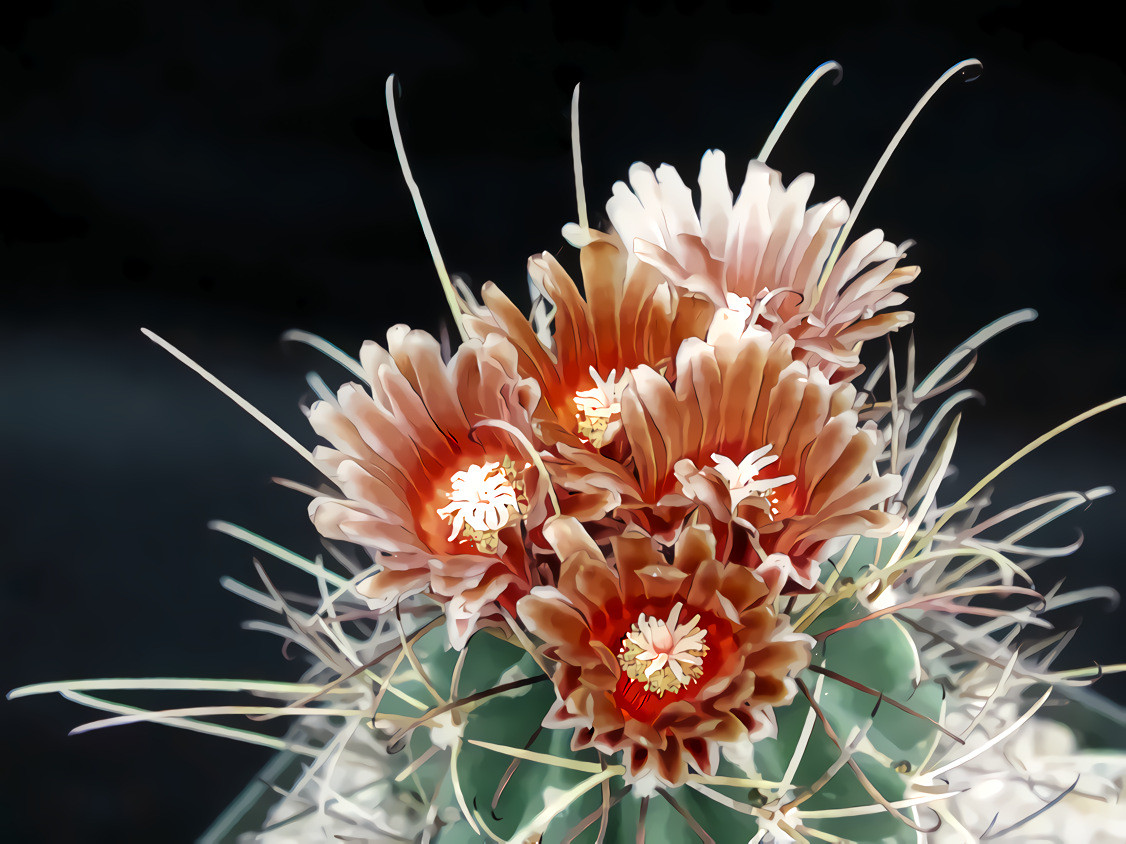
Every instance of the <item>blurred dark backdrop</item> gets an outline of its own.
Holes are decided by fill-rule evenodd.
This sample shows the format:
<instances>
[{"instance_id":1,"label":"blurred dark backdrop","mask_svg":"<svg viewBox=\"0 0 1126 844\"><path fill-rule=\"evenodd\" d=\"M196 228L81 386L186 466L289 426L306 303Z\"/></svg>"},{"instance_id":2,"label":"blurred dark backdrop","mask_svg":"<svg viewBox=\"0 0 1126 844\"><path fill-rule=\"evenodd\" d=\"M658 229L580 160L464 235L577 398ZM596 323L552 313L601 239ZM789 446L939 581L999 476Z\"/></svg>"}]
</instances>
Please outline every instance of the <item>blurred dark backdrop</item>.
<instances>
[{"instance_id":1,"label":"blurred dark backdrop","mask_svg":"<svg viewBox=\"0 0 1126 844\"><path fill-rule=\"evenodd\" d=\"M1110 25L1079 7L1002 2L808 4L661 2L584 7L572 2L233 2L218 4L21 0L0 11L0 249L4 547L0 586L1 688L67 677L134 676L297 678L304 665L285 661L275 640L237 627L257 612L218 587L222 573L253 583L250 549L206 530L207 519L225 517L310 555L319 550L300 496L268 483L274 474L313 482L308 466L225 399L141 336L142 324L170 338L309 445L313 442L298 408L306 370L316 365L331 383L348 379L309 350L277 343L285 328L304 327L351 351L397 322L437 331L445 308L393 151L382 102L385 76L399 73L406 144L450 270L522 292L526 255L563 246L559 226L575 218L567 108L574 83L583 81L582 121L588 202L597 210L632 161L671 162L690 179L705 148L724 148L736 179L798 84L823 59L843 62L844 83L815 90L770 160L789 177L809 169L819 178L814 198L853 197L914 99L950 64L973 55L986 64L981 80L941 91L910 133L864 211L858 231L880 225L891 240L917 239L910 258L924 267L912 290L921 369L989 320L1024 305L1042 316L989 344L971 381L989 400L967 411L958 461L965 485L1054 424L1126 390L1122 345L1126 115L1122 49ZM146 724L68 739L66 731L94 714L51 697L0 703L6 841L186 841L199 834L267 758L267 751ZM1034 454L998 484L997 500L1009 503L1050 491L1126 483L1122 411L1092 421ZM1122 501L1110 497L1046 536L1068 542L1081 526L1088 541L1071 560L1044 567L1040 583L1126 585L1119 549ZM1121 620L1094 604L1061 621L1086 619L1063 665L1122 660ZM1109 677L1098 688L1123 701L1126 684ZM139 696L142 706L185 700Z\"/></svg>"}]
</instances>

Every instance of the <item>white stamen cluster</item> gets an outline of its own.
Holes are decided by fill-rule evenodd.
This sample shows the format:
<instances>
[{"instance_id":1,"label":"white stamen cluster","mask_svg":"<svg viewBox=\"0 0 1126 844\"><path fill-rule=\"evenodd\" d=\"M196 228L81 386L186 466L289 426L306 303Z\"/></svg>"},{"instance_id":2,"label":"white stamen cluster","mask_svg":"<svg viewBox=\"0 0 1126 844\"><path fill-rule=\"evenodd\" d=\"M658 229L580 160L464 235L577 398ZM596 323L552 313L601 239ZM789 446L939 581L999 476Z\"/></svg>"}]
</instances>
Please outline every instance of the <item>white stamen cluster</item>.
<instances>
[{"instance_id":1,"label":"white stamen cluster","mask_svg":"<svg viewBox=\"0 0 1126 844\"><path fill-rule=\"evenodd\" d=\"M700 620L699 614L683 624L677 623L684 605L679 601L673 608L666 621L641 614L624 639L618 657L623 669L632 680L644 684L648 691L662 696L666 691L675 693L702 675L702 660L708 649L704 642L707 632L697 626Z\"/></svg>"},{"instance_id":2,"label":"white stamen cluster","mask_svg":"<svg viewBox=\"0 0 1126 844\"><path fill-rule=\"evenodd\" d=\"M593 388L576 393L574 400L579 412L576 415L579 433L588 440L597 448L613 438L620 424L617 418L621 411L620 399L626 385L625 373L618 380L616 370L612 370L607 378L602 379L592 366L589 371L595 383Z\"/></svg>"},{"instance_id":3,"label":"white stamen cluster","mask_svg":"<svg viewBox=\"0 0 1126 844\"><path fill-rule=\"evenodd\" d=\"M732 513L746 498L757 497L763 499L762 505L772 522L779 511L777 507L778 499L774 493L776 488L796 480L796 475L788 475L775 478L758 479L757 475L762 469L776 461L779 456L771 454L771 445L767 444L744 457L739 464L724 455L716 454L711 455L716 471L726 480L730 492Z\"/></svg>"},{"instance_id":4,"label":"white stamen cluster","mask_svg":"<svg viewBox=\"0 0 1126 844\"><path fill-rule=\"evenodd\" d=\"M506 459L504 468L498 461L472 465L463 471L456 472L451 478L451 491L445 494L451 503L437 511L438 515L451 524L450 542L461 536L476 543L480 551L496 550L496 533L508 524L514 515L521 512L518 487L510 461Z\"/></svg>"}]
</instances>

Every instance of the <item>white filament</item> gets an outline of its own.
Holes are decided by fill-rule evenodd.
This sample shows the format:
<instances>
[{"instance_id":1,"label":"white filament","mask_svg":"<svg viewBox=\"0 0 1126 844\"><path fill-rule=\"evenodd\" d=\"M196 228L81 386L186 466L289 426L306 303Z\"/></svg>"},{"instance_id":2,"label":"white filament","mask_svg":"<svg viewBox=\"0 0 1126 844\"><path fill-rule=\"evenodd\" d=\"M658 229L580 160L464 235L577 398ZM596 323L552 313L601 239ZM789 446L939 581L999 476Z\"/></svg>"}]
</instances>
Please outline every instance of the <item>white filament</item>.
<instances>
[{"instance_id":1,"label":"white filament","mask_svg":"<svg viewBox=\"0 0 1126 844\"><path fill-rule=\"evenodd\" d=\"M397 155L407 187L411 195L437 272L458 331L463 341L468 338L462 322L462 308L443 260L417 184L412 175L407 159L394 103L394 73L386 80L386 101L389 119Z\"/></svg>"},{"instance_id":2,"label":"white filament","mask_svg":"<svg viewBox=\"0 0 1126 844\"><path fill-rule=\"evenodd\" d=\"M142 333L151 340L163 348L214 386L311 464L319 471L324 471L310 452L276 423L192 359L162 338L146 328L141 328Z\"/></svg>"},{"instance_id":3,"label":"white filament","mask_svg":"<svg viewBox=\"0 0 1126 844\"><path fill-rule=\"evenodd\" d=\"M835 61L827 61L817 67L806 79L795 94L778 120L759 153L756 159L764 163L802 102L819 79L830 71L835 71L837 75L833 83L838 84L844 72L841 65Z\"/></svg>"},{"instance_id":4,"label":"white filament","mask_svg":"<svg viewBox=\"0 0 1126 844\"><path fill-rule=\"evenodd\" d=\"M846 222L836 237L832 251L822 271L818 284L819 291L823 288L859 215L867 199L895 150L914 121L931 99L951 78L972 67L981 68L981 62L976 59L967 59L951 67L936 81L918 101L889 143L865 184ZM976 75L966 80L972 81Z\"/></svg>"},{"instance_id":5,"label":"white filament","mask_svg":"<svg viewBox=\"0 0 1126 844\"><path fill-rule=\"evenodd\" d=\"M589 228L589 223L584 185L581 155L579 121L579 101L580 85L576 84L573 95L571 109L572 145L573 165L574 169L577 205L578 225L584 232Z\"/></svg>"}]
</instances>

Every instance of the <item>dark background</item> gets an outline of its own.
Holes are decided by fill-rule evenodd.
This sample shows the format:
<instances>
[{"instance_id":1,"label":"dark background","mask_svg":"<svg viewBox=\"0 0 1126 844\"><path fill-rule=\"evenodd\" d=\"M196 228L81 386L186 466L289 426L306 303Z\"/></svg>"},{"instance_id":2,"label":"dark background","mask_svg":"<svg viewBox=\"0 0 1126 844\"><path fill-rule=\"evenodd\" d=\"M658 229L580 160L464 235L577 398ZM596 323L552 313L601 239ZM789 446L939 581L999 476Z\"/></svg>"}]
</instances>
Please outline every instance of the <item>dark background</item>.
<instances>
[{"instance_id":1,"label":"dark background","mask_svg":"<svg viewBox=\"0 0 1126 844\"><path fill-rule=\"evenodd\" d=\"M735 180L806 73L829 57L845 65L844 83L815 89L770 159L789 178L807 169L819 177L814 199L853 197L914 99L950 64L973 55L986 64L982 79L942 90L909 134L863 213L857 232L881 225L890 240L917 239L911 257L924 271L912 288L921 370L993 317L1031 305L1042 317L991 342L970 382L989 398L966 413L953 493L1056 423L1126 391L1122 345L1126 82L1116 30L1079 6L1016 3L858 4L652 2L600 9L567 2L290 3L39 2L8 3L0 14L0 171L3 526L0 688L63 678L127 676L298 678L304 665L283 659L276 639L237 628L259 612L218 587L222 573L254 583L249 549L205 529L207 519L225 517L310 555L320 550L299 495L269 484L274 474L313 483L310 468L224 398L140 335L142 324L172 340L311 446L298 403L313 365L332 383L348 377L307 349L277 343L282 330L301 326L352 350L398 321L436 331L445 308L394 154L383 108L383 79L397 72L405 92L399 106L408 150L450 270L522 292L526 255L563 246L559 227L575 218L567 120L571 88L581 79L587 194L594 216L633 160L674 163L690 182L705 148L724 148ZM197 836L268 758L268 751L148 724L69 738L66 730L97 715L53 696L0 703L5 836L18 841L181 841ZM1031 456L1000 483L996 498L1009 503L1052 491L1126 483L1121 410L1089 422ZM1119 553L1123 503L1112 496L1044 537L1069 542L1081 525L1088 542L1074 558L1044 567L1041 585L1126 584ZM1121 619L1093 604L1063 666L1122 660ZM129 698L151 706L215 700L172 695ZM1123 701L1126 684L1109 677L1098 688Z\"/></svg>"}]
</instances>

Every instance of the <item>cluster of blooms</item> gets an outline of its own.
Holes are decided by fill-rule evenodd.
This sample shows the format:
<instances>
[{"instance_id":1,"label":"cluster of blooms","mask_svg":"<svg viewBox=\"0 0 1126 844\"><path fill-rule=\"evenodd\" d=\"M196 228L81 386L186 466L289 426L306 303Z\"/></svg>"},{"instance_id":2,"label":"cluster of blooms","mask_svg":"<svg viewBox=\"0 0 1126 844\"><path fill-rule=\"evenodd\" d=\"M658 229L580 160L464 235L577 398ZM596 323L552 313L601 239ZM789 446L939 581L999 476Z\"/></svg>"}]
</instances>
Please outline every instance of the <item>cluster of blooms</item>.
<instances>
[{"instance_id":1,"label":"cluster of blooms","mask_svg":"<svg viewBox=\"0 0 1126 844\"><path fill-rule=\"evenodd\" d=\"M463 341L451 355L430 334L398 326L345 362L362 380L322 394L307 412L313 428L328 444L307 455L333 485L315 493L309 515L349 578L229 526L222 528L318 577L320 595L306 612L273 589L230 588L286 617L281 634L312 652L315 665L302 684L247 684L244 689L279 697L300 723L282 743L284 761L313 757L251 840L278 842L336 835L367 840L502 840L482 815L489 794L494 816L505 788L522 794L507 840L536 841L554 821L566 840L641 840L651 795L659 794L704 841L891 840L937 828L983 835L990 823L964 794L1005 780L1003 744L1043 703L1021 708L1021 693L1033 685L1080 681L1090 674L1049 670L1058 648L1017 649L1017 636L1045 610L1084 597L1035 593L1021 563L1057 552L1020 544L1036 527L1104 492L1051 495L977 523L988 478L949 506L936 504L958 427L950 412L968 393L953 393L925 425L916 409L965 378L967 353L1026 313L993 324L917 384L912 360L898 382L891 356L859 387L861 346L911 322L902 287L919 273L878 230L848 241L855 214L840 198L811 205L812 176L784 181L759 155L733 193L723 154L712 150L702 158L697 201L674 168L635 165L607 204L607 232L579 223L563 230L578 253L582 289L549 252L527 262L535 303L527 318L497 286L484 285L480 302L446 287ZM1126 765L1089 766L1084 785L1035 780L1042 794L1107 799ZM988 594L1033 598L1025 609L1006 613L971 602ZM1048 505L1055 508L994 539L987 533ZM521 762L555 772L512 782ZM891 375L889 398L876 402L873 387L884 371ZM1036 820L1036 808L1006 823L1013 831ZM706 817L692 814L693 799L706 799ZM581 800L602 786L594 811Z\"/></svg>"},{"instance_id":2,"label":"cluster of blooms","mask_svg":"<svg viewBox=\"0 0 1126 844\"><path fill-rule=\"evenodd\" d=\"M314 454L341 493L317 497L309 511L324 536L363 545L380 567L357 588L381 609L423 591L442 602L451 643L461 649L481 626L507 627L514 619L545 644L558 697L544 724L575 730L573 746L624 754L631 778L654 772L665 785L681 785L690 769L714 774L719 743L751 739L771 729L771 707L790 702L797 690L791 678L808 664L813 643L774 608L780 597L809 592L839 537L891 535L903 521L891 502L901 478L875 468L884 445L874 423L859 422L853 375L859 341L905 323L909 314L873 315L904 298L895 289L917 272L896 267L902 253L876 232L855 241L821 285L818 280L848 211L840 200L806 208L811 178L784 188L778 174L755 160L734 203L721 153L709 153L701 174L701 221L676 171L636 166L608 208L614 233L581 232L582 293L554 257L533 256L528 273L556 306L550 337L543 337L498 288L486 284L483 304L463 319L469 337L447 363L430 335L398 326L389 333L387 348L365 343L360 359L370 390L351 383L309 410L313 428L333 445Z\"/></svg>"}]
</instances>

